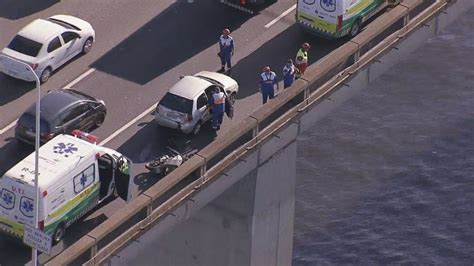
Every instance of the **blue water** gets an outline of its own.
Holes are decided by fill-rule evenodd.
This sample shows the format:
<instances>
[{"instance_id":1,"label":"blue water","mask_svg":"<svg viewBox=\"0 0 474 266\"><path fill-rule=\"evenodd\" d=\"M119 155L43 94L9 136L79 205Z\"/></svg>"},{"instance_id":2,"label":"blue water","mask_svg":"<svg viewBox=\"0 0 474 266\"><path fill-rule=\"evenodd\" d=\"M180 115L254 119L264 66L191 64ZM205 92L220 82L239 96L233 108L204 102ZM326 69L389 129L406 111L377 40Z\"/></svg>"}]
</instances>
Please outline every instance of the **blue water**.
<instances>
[{"instance_id":1,"label":"blue water","mask_svg":"<svg viewBox=\"0 0 474 266\"><path fill-rule=\"evenodd\" d=\"M368 88L350 100L299 139L298 149L297 177L293 265L474 265L474 32L474 8L437 37L429 40L424 46L375 82Z\"/></svg>"}]
</instances>

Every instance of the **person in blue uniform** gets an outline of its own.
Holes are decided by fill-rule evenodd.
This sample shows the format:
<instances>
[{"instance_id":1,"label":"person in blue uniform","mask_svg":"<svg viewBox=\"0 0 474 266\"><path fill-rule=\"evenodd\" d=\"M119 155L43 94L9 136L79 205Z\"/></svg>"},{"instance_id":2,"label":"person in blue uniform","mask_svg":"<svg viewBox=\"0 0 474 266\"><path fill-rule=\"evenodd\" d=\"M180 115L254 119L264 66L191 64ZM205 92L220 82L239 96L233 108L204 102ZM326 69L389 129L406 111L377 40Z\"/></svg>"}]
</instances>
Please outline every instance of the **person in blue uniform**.
<instances>
[{"instance_id":1,"label":"person in blue uniform","mask_svg":"<svg viewBox=\"0 0 474 266\"><path fill-rule=\"evenodd\" d=\"M231 58L234 54L234 43L233 39L230 35L230 30L228 29L224 29L222 34L219 39L219 45L220 49L219 56L221 60L221 67L220 72L225 72L225 68L227 64L227 71L230 75L231 68L232 66L231 62Z\"/></svg>"},{"instance_id":2,"label":"person in blue uniform","mask_svg":"<svg viewBox=\"0 0 474 266\"><path fill-rule=\"evenodd\" d=\"M270 67L266 66L260 76L260 91L262 94L263 100L263 104L265 104L268 100L269 99L274 99L274 95L275 83L278 90L278 86L277 77L275 73L276 72L271 71Z\"/></svg>"},{"instance_id":3,"label":"person in blue uniform","mask_svg":"<svg viewBox=\"0 0 474 266\"><path fill-rule=\"evenodd\" d=\"M285 89L291 86L293 83L295 79L295 67L292 59L288 59L288 60L283 69L283 77L284 89Z\"/></svg>"}]
</instances>

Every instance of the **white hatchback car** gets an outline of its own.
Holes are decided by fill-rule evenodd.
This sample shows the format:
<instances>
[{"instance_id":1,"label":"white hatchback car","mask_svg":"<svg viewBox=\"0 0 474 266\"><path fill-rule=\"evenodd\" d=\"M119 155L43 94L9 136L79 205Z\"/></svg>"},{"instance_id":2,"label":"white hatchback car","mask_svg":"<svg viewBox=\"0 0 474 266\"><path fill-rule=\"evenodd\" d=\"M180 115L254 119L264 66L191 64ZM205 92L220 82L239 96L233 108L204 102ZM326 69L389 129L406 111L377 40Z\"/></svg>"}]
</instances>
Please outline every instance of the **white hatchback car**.
<instances>
[{"instance_id":1,"label":"white hatchback car","mask_svg":"<svg viewBox=\"0 0 474 266\"><path fill-rule=\"evenodd\" d=\"M18 33L2 51L0 55L0 71L15 78L30 81L35 81L34 77L24 65L14 60L15 59L23 62L29 64L43 83L48 80L52 72L67 62L80 53L88 53L91 49L92 45L95 40L95 32L89 23L81 19L67 15L56 15L45 19L37 19L25 26Z\"/></svg>"},{"instance_id":2,"label":"white hatchback car","mask_svg":"<svg viewBox=\"0 0 474 266\"><path fill-rule=\"evenodd\" d=\"M159 125L170 128L177 129L185 133L198 134L203 124L211 120L212 116L209 106L209 100L215 88L218 87L226 96L226 114L231 119L233 115L233 105L239 89L238 83L233 79L223 74L207 71L203 71L191 76L183 76L167 93L157 105L155 113L155 120Z\"/></svg>"}]
</instances>

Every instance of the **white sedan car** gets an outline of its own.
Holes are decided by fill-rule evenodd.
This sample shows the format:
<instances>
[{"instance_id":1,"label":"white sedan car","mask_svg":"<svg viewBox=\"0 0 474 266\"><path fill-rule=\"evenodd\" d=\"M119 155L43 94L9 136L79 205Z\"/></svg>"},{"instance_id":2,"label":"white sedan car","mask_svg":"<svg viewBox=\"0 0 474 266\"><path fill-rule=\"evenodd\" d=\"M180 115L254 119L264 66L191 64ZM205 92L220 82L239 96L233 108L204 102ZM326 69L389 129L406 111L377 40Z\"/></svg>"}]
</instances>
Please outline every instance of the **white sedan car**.
<instances>
[{"instance_id":1,"label":"white sedan car","mask_svg":"<svg viewBox=\"0 0 474 266\"><path fill-rule=\"evenodd\" d=\"M210 100L215 88L218 87L226 96L225 110L228 117L232 119L233 113L233 105L239 89L238 83L233 79L223 74L207 71L203 71L191 76L183 76L174 86L170 88L166 95L161 99L156 108L155 115L156 122L161 126L180 130L185 133L190 133L197 135L200 131L202 125L211 120L212 116L209 106Z\"/></svg>"},{"instance_id":2,"label":"white sedan car","mask_svg":"<svg viewBox=\"0 0 474 266\"><path fill-rule=\"evenodd\" d=\"M2 51L0 55L0 71L15 78L30 81L36 81L31 72L19 61L29 64L43 83L47 81L55 70L79 54L89 52L95 39L95 33L91 25L87 22L81 19L67 15L57 15L44 19L37 19L22 28L6 47Z\"/></svg>"}]
</instances>

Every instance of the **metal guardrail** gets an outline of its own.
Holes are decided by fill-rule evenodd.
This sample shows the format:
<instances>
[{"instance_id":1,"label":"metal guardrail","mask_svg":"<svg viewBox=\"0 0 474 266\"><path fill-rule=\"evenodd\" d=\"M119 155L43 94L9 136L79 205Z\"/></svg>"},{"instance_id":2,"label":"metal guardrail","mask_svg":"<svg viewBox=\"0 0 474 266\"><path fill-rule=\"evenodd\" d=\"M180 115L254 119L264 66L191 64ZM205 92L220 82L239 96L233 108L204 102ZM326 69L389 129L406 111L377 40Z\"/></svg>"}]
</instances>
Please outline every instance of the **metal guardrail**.
<instances>
[{"instance_id":1,"label":"metal guardrail","mask_svg":"<svg viewBox=\"0 0 474 266\"><path fill-rule=\"evenodd\" d=\"M379 17L357 36L309 67L303 78L296 81L291 88L281 92L279 96L258 109L235 126L223 137L219 137L178 168L159 181L108 219L50 261L45 265L66 265L70 264L80 257L85 257L89 252L90 259L85 258L86 265L98 265L123 246L130 240L143 234L148 228L181 204L195 193L220 176L226 168L234 164L251 150L270 137L289 122L293 121L332 91L338 88L355 73L374 61L405 38L405 37L444 10L451 1L447 0L438 0L415 17L410 20L410 12L423 1L421 0L404 0L401 4ZM192 174L196 174L200 177L175 194L162 204L155 203L159 198L181 181ZM402 18L404 26L364 53L360 52L377 37ZM126 226L134 217L135 221L140 216L145 216L137 222L134 222L119 233L115 232L118 228ZM282 108L286 111L280 117L273 117L274 113L282 112ZM98 252L99 245L106 241L110 242ZM219 163L212 165L211 161L216 158L222 158ZM291 102L295 102L293 108L284 108ZM238 143L238 148L226 151L229 147L233 147ZM313 84L322 83L321 79L325 82L318 87ZM339 70L335 76L331 74L335 70Z\"/></svg>"}]
</instances>

